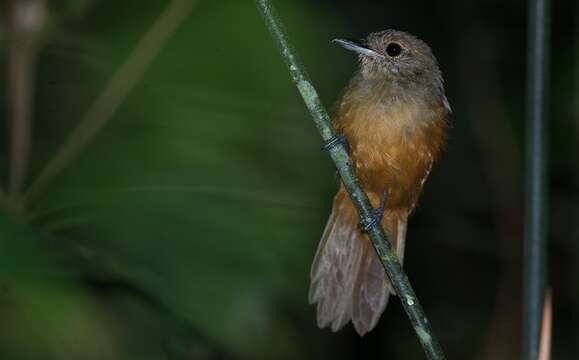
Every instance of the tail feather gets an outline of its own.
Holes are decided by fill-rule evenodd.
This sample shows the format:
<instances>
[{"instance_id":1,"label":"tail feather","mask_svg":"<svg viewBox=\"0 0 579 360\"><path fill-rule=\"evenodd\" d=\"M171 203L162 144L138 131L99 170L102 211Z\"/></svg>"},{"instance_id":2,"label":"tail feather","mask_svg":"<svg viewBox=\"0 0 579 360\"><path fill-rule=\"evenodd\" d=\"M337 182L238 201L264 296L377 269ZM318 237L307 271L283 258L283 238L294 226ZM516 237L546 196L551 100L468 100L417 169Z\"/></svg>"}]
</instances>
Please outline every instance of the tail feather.
<instances>
[{"instance_id":1,"label":"tail feather","mask_svg":"<svg viewBox=\"0 0 579 360\"><path fill-rule=\"evenodd\" d=\"M397 220L397 227L396 246L397 256L401 265L403 264L406 238L407 224L407 214L400 214Z\"/></svg>"},{"instance_id":2,"label":"tail feather","mask_svg":"<svg viewBox=\"0 0 579 360\"><path fill-rule=\"evenodd\" d=\"M359 230L357 213L342 187L335 198L333 209L328 221L314 259L311 271L311 282L309 294L310 303L317 303L317 320L319 328L330 326L333 331L337 331L352 321L357 332L362 336L375 327L387 304L392 289L383 267L368 238ZM402 256L406 229L405 220L391 214L385 214L382 223L391 239L396 239L398 256Z\"/></svg>"},{"instance_id":3,"label":"tail feather","mask_svg":"<svg viewBox=\"0 0 579 360\"><path fill-rule=\"evenodd\" d=\"M356 281L356 290L353 294L353 303L351 316L352 322L357 332L362 336L374 328L387 305L391 291L390 284L386 276L382 265L374 251L371 247L366 247L364 263Z\"/></svg>"}]
</instances>

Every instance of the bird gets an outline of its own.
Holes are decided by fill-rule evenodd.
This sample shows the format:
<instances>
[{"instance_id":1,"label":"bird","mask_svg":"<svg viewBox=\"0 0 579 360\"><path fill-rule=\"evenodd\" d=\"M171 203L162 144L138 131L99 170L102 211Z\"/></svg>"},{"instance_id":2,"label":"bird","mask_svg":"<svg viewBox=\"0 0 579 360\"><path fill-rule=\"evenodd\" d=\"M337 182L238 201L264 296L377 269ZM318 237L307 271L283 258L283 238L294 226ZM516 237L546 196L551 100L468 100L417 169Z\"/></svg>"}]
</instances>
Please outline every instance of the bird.
<instances>
[{"instance_id":1,"label":"bird","mask_svg":"<svg viewBox=\"0 0 579 360\"><path fill-rule=\"evenodd\" d=\"M445 147L451 109L445 94L443 77L437 61L431 49L425 42L406 32L391 29L372 33L359 43L342 39L332 41L356 53L359 61L359 67L341 94L335 106L332 121L337 132L345 138L353 167L373 207L375 220L380 222L395 249L399 262L403 262L408 217L413 212L433 164ZM358 335L363 336L376 326L394 290L363 226L343 184L333 199L333 205L314 258L310 274L309 302L317 306L317 323L320 328L330 327L335 333L351 321Z\"/></svg>"}]
</instances>

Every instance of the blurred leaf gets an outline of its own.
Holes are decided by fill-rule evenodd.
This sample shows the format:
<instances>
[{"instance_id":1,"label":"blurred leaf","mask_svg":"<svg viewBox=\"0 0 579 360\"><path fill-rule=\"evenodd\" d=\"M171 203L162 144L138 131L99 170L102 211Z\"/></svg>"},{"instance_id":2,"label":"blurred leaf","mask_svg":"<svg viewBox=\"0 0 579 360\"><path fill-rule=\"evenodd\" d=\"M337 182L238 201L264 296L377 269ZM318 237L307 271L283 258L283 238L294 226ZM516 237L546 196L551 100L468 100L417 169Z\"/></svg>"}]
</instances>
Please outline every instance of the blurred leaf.
<instances>
[{"instance_id":1,"label":"blurred leaf","mask_svg":"<svg viewBox=\"0 0 579 360\"><path fill-rule=\"evenodd\" d=\"M299 310L307 308L306 291L309 262L324 220L325 195L333 171L323 153L317 150L320 142L286 73L259 15L251 2L228 1L226 6L221 3L202 2L168 45L112 121L74 164L65 171L35 205L32 211L34 220L72 246L77 255L91 265L89 275L105 281L117 279L143 291L146 295L187 322L194 329L229 352L250 358L269 358L291 354L302 357L307 353L299 346L300 336L278 317L279 307L297 301ZM135 3L124 2L113 19L107 5L96 6L90 16L97 27L79 36L93 39L93 43L107 46L94 54L103 60L90 59L91 64L119 59L128 53L148 24L159 11L161 3L149 3L134 14ZM85 89L93 89L103 76L85 64L83 58L60 57L57 47L51 53L60 58L62 70L72 68L89 81ZM302 6L287 3L283 11L289 19L319 23L319 19L305 17ZM59 89L73 103L75 83L59 83ZM54 118L54 113L46 112L47 122L57 132L58 122L73 123L72 119ZM297 44L316 41L315 36L297 35ZM88 95L85 90L76 95L84 104ZM52 107L58 99L56 95L50 101Z\"/></svg>"}]
</instances>

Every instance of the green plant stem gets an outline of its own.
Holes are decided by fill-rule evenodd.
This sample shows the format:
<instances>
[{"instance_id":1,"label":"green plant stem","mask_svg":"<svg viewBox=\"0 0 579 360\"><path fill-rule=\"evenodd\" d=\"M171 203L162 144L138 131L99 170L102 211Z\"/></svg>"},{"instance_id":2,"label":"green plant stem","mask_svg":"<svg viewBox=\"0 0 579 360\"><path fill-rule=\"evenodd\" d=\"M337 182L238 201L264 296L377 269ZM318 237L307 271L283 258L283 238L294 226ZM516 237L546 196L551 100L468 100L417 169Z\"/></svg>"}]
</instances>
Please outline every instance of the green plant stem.
<instances>
[{"instance_id":1,"label":"green plant stem","mask_svg":"<svg viewBox=\"0 0 579 360\"><path fill-rule=\"evenodd\" d=\"M396 254L381 225L377 223L367 232L398 295L423 348L428 359L445 359L444 353L433 334L425 314L397 258ZM291 76L297 87L324 141L331 139L335 134L335 129L332 127L328 113L322 104L316 91L289 44L278 16L268 0L256 0L257 5L262 14L271 33L276 41L280 51L289 69ZM332 147L329 151L330 155L335 164L343 183L353 202L363 223L369 223L372 217L373 209L365 192L362 188L353 168L347 149L343 145Z\"/></svg>"},{"instance_id":2,"label":"green plant stem","mask_svg":"<svg viewBox=\"0 0 579 360\"><path fill-rule=\"evenodd\" d=\"M548 203L548 111L550 47L550 0L530 0L528 8L527 102L526 117L527 115L526 194L524 260L523 348L523 359L537 359L540 344L547 272L547 265Z\"/></svg>"}]
</instances>

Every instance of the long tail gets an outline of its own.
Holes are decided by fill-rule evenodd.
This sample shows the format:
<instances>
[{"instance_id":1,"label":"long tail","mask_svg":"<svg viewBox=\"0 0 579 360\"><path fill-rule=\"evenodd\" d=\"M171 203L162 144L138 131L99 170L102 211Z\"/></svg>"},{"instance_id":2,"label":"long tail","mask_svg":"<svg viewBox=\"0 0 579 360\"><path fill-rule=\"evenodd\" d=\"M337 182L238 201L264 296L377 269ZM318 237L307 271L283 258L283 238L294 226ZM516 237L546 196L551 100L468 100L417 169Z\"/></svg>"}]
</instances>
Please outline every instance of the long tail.
<instances>
[{"instance_id":1,"label":"long tail","mask_svg":"<svg viewBox=\"0 0 579 360\"><path fill-rule=\"evenodd\" d=\"M317 250L311 270L311 282L309 294L309 303L317 303L317 323L320 328L331 326L332 331L337 331L351 321L361 337L375 327L387 304L392 289L383 267L368 238L359 228L357 214L345 191L342 187L334 199L333 208ZM382 220L382 224L391 239L396 239L397 256L402 260L406 230L406 216L386 211ZM373 203L379 203L379 195L368 194Z\"/></svg>"}]
</instances>

